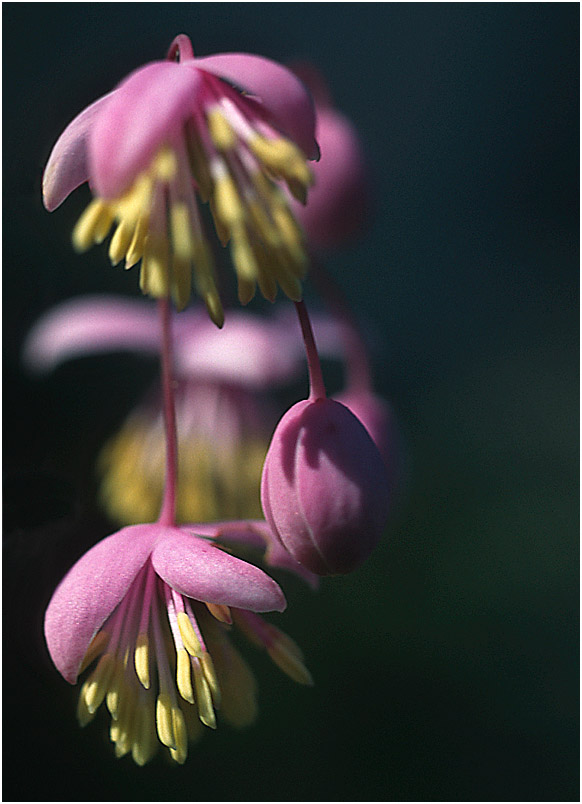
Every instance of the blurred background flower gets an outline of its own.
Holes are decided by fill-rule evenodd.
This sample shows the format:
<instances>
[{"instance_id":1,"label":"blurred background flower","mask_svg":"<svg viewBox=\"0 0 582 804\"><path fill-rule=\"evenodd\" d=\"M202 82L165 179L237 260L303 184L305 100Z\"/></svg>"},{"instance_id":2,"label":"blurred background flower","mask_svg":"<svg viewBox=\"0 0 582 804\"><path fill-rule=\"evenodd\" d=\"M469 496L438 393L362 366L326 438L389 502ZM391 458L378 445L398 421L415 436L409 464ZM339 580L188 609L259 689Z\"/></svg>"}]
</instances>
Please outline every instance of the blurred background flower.
<instances>
[{"instance_id":1,"label":"blurred background flower","mask_svg":"<svg viewBox=\"0 0 582 804\"><path fill-rule=\"evenodd\" d=\"M72 789L89 791L96 799L153 798L210 800L303 798L351 800L578 799L578 282L579 8L574 4L362 4L262 4L260 26L247 4L157 5L47 5L9 4L4 7L5 45L4 285L5 556L7 600L25 600L18 617L5 620L5 717L11 732L5 744L4 796L13 799L66 798ZM258 52L285 63L308 59L324 72L336 105L357 126L369 156L377 207L365 237L326 260L361 320L386 349L374 362L377 391L392 402L405 435L413 469L406 503L371 560L350 577L323 582L317 596L286 582L289 609L284 624L309 656L315 690L292 690L256 656L262 718L244 741L225 729L201 743L192 776L173 774L158 760L142 771L110 761L110 748L74 726L75 692L59 686L42 643L42 613L57 582L80 554L112 528L97 517L92 466L107 437L118 428L156 372L155 364L122 354L66 363L42 384L25 376L18 362L25 335L40 314L59 301L85 293L135 294L134 279L114 269L107 275L99 247L80 258L70 253L69 233L89 196L82 189L50 217L42 208L39 185L43 166L63 125L131 69L164 49L177 29L192 33L197 54L231 50ZM301 379L289 394L304 398L307 383ZM332 393L342 385L340 372L328 376ZM277 718L264 710L277 699Z\"/></svg>"}]
</instances>

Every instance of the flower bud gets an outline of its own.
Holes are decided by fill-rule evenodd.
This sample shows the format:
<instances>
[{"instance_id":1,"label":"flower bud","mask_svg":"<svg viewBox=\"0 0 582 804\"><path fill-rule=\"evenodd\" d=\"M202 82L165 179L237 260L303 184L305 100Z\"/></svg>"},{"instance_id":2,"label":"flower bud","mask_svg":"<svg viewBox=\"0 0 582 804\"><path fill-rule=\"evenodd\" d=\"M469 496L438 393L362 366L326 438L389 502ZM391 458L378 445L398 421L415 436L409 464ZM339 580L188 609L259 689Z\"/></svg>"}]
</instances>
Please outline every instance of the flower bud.
<instances>
[{"instance_id":1,"label":"flower bud","mask_svg":"<svg viewBox=\"0 0 582 804\"><path fill-rule=\"evenodd\" d=\"M283 416L273 436L263 469L261 492L263 511L271 529L289 553L306 568L319 575L344 574L352 571L369 556L382 534L388 513L389 491L386 468L376 446L362 424L343 404L330 399L321 398L300 401Z\"/></svg>"}]
</instances>

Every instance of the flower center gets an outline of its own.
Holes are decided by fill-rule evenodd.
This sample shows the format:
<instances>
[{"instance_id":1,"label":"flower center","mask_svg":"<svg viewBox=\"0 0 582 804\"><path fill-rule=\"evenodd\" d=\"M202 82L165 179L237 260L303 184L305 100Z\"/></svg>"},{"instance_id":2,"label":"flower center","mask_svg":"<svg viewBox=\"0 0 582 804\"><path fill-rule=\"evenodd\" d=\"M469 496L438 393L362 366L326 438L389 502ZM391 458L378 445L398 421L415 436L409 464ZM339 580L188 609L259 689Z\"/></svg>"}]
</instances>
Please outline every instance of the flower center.
<instances>
[{"instance_id":1,"label":"flower center","mask_svg":"<svg viewBox=\"0 0 582 804\"><path fill-rule=\"evenodd\" d=\"M202 725L216 729L216 710L220 705L226 719L236 726L248 725L254 718L256 710L254 677L226 636L228 627L234 622L251 641L265 648L275 663L294 680L304 684L312 683L299 649L290 638L255 614L221 604L195 602L178 593L161 580L149 560L134 581L126 596L94 638L83 661L81 672L99 657L98 663L80 690L77 713L81 727L90 722L104 700L112 718L110 734L118 758L130 752L135 762L141 766L149 761L158 748L158 740L169 749L172 759L181 764L186 761L188 740L197 740L203 732ZM199 623L203 622L205 634L219 663L216 670Z\"/></svg>"},{"instance_id":2,"label":"flower center","mask_svg":"<svg viewBox=\"0 0 582 804\"><path fill-rule=\"evenodd\" d=\"M117 225L110 242L109 255L113 265L125 260L126 269L141 261L140 286L143 292L159 299L171 294L178 309L185 307L190 297L192 274L197 292L203 298L213 322L222 326L223 312L217 289L211 250L203 230L197 198L208 203L221 244L229 246L237 275L239 300L245 305L253 297L257 283L265 298L274 301L278 284L290 299L300 300L306 261L301 232L290 211L288 199L277 183L285 183L290 194L304 203L313 177L299 148L268 125L259 103L205 72L201 107L187 120L178 137L160 148L147 168L137 176L129 189L116 200L94 199L79 220L72 235L76 250L82 251L104 240L115 221Z\"/></svg>"}]
</instances>

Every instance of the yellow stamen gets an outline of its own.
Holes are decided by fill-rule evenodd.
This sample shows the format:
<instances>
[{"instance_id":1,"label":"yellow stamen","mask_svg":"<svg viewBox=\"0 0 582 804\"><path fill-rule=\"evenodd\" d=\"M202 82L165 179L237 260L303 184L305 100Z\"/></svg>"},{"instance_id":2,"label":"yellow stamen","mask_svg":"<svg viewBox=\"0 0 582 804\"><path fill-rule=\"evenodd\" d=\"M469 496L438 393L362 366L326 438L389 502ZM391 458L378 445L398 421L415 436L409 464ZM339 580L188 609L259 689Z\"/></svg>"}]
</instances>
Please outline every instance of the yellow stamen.
<instances>
[{"instance_id":1,"label":"yellow stamen","mask_svg":"<svg viewBox=\"0 0 582 804\"><path fill-rule=\"evenodd\" d=\"M195 661L193 665L196 695L196 700L198 708L200 720L207 726L214 729L216 728L216 720L212 700L211 691L199 661Z\"/></svg>"},{"instance_id":2,"label":"yellow stamen","mask_svg":"<svg viewBox=\"0 0 582 804\"><path fill-rule=\"evenodd\" d=\"M180 708L176 706L172 708L172 720L173 732L175 736L176 747L169 750L173 759L181 765L187 760L187 745L188 737L186 725L183 714Z\"/></svg>"},{"instance_id":3,"label":"yellow stamen","mask_svg":"<svg viewBox=\"0 0 582 804\"><path fill-rule=\"evenodd\" d=\"M79 671L79 675L83 673L86 668L90 665L105 648L109 640L109 634L105 631L101 629L93 638L86 653L80 668Z\"/></svg>"},{"instance_id":4,"label":"yellow stamen","mask_svg":"<svg viewBox=\"0 0 582 804\"><path fill-rule=\"evenodd\" d=\"M106 694L114 667L114 659L113 654L107 654L102 655L96 668L86 683L85 696L85 703L89 712L93 713L99 708Z\"/></svg>"},{"instance_id":5,"label":"yellow stamen","mask_svg":"<svg viewBox=\"0 0 582 804\"><path fill-rule=\"evenodd\" d=\"M245 211L240 199L233 179L228 175L224 175L216 181L214 193L214 205L217 217L226 228L230 229L235 226L239 226L244 222L245 216Z\"/></svg>"},{"instance_id":6,"label":"yellow stamen","mask_svg":"<svg viewBox=\"0 0 582 804\"><path fill-rule=\"evenodd\" d=\"M84 727L95 718L96 710L91 713L87 707L85 697L87 682L85 682L81 689L77 704L77 718L80 726Z\"/></svg>"},{"instance_id":7,"label":"yellow stamen","mask_svg":"<svg viewBox=\"0 0 582 804\"><path fill-rule=\"evenodd\" d=\"M191 661L189 653L182 648L177 650L177 685L180 695L191 704L195 702L191 678Z\"/></svg>"},{"instance_id":8,"label":"yellow stamen","mask_svg":"<svg viewBox=\"0 0 582 804\"><path fill-rule=\"evenodd\" d=\"M149 219L146 215L142 215L138 219L132 239L127 251L125 263L126 270L128 270L141 260L144 252L146 238L148 233Z\"/></svg>"},{"instance_id":9,"label":"yellow stamen","mask_svg":"<svg viewBox=\"0 0 582 804\"><path fill-rule=\"evenodd\" d=\"M142 632L137 636L134 658L134 663L137 676L144 688L148 690L150 686L149 663L149 641L147 632Z\"/></svg>"},{"instance_id":10,"label":"yellow stamen","mask_svg":"<svg viewBox=\"0 0 582 804\"><path fill-rule=\"evenodd\" d=\"M149 233L146 239L140 274L140 286L143 292L155 298L165 298L169 292L169 265L168 242L163 235Z\"/></svg>"},{"instance_id":11,"label":"yellow stamen","mask_svg":"<svg viewBox=\"0 0 582 804\"><path fill-rule=\"evenodd\" d=\"M313 685L313 678L305 666L295 653L289 650L287 646L282 641L277 641L266 650L272 659L278 666L282 670L291 678L298 683L309 686Z\"/></svg>"},{"instance_id":12,"label":"yellow stamen","mask_svg":"<svg viewBox=\"0 0 582 804\"><path fill-rule=\"evenodd\" d=\"M204 676L209 686L211 693L214 707L219 708L221 699L220 690L213 662L210 653L204 650L200 660Z\"/></svg>"},{"instance_id":13,"label":"yellow stamen","mask_svg":"<svg viewBox=\"0 0 582 804\"><path fill-rule=\"evenodd\" d=\"M241 304L244 305L248 304L254 297L256 288L254 281L250 281L239 276L238 279L238 298Z\"/></svg>"},{"instance_id":14,"label":"yellow stamen","mask_svg":"<svg viewBox=\"0 0 582 804\"><path fill-rule=\"evenodd\" d=\"M226 624L232 624L232 618L230 610L228 606L224 604L217 604L206 602L206 606L210 613L218 620Z\"/></svg>"},{"instance_id":15,"label":"yellow stamen","mask_svg":"<svg viewBox=\"0 0 582 804\"><path fill-rule=\"evenodd\" d=\"M207 121L210 135L216 148L220 150L228 150L233 148L237 142L237 138L235 133L230 124L218 108L213 108L207 115Z\"/></svg>"},{"instance_id":16,"label":"yellow stamen","mask_svg":"<svg viewBox=\"0 0 582 804\"><path fill-rule=\"evenodd\" d=\"M118 225L111 239L109 247L109 257L112 264L117 265L126 256L133 238L133 231L131 227L127 222L122 220Z\"/></svg>"},{"instance_id":17,"label":"yellow stamen","mask_svg":"<svg viewBox=\"0 0 582 804\"><path fill-rule=\"evenodd\" d=\"M174 255L186 260L191 258L193 254L191 231L191 226L188 208L185 203L177 202L171 205L170 212L170 229L172 241L172 247Z\"/></svg>"},{"instance_id":18,"label":"yellow stamen","mask_svg":"<svg viewBox=\"0 0 582 804\"><path fill-rule=\"evenodd\" d=\"M152 758L156 751L157 747L156 735L153 726L155 715L153 705L148 701L143 701L139 703L134 731L134 741L132 747L132 757L138 765L143 766Z\"/></svg>"},{"instance_id":19,"label":"yellow stamen","mask_svg":"<svg viewBox=\"0 0 582 804\"><path fill-rule=\"evenodd\" d=\"M87 251L97 241L96 237L100 235L107 221L109 221L108 230L112 221L111 211L109 205L100 199L94 199L87 207L79 219L73 230L72 238L74 248L79 252Z\"/></svg>"},{"instance_id":20,"label":"yellow stamen","mask_svg":"<svg viewBox=\"0 0 582 804\"><path fill-rule=\"evenodd\" d=\"M167 147L163 147L157 154L152 164L151 169L152 174L159 180L165 182L169 182L173 180L177 171L177 158L173 151Z\"/></svg>"},{"instance_id":21,"label":"yellow stamen","mask_svg":"<svg viewBox=\"0 0 582 804\"><path fill-rule=\"evenodd\" d=\"M194 657L200 657L202 653L201 645L188 616L185 612L179 612L177 615L177 620L181 636L185 647L189 654Z\"/></svg>"},{"instance_id":22,"label":"yellow stamen","mask_svg":"<svg viewBox=\"0 0 582 804\"><path fill-rule=\"evenodd\" d=\"M177 749L173 728L172 707L170 696L165 692L161 692L157 698L156 711L156 722L158 735L161 742L169 748Z\"/></svg>"}]
</instances>

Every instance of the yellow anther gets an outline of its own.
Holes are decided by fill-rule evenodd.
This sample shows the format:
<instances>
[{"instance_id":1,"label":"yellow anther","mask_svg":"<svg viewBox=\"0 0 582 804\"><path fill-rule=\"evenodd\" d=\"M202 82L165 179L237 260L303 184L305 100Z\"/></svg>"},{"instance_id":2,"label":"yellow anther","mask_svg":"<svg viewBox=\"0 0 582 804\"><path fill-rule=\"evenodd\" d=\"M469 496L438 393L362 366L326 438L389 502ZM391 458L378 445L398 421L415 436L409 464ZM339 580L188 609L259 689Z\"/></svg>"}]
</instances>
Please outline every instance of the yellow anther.
<instances>
[{"instance_id":1,"label":"yellow anther","mask_svg":"<svg viewBox=\"0 0 582 804\"><path fill-rule=\"evenodd\" d=\"M188 735L185 720L182 712L180 708L176 706L172 708L172 724L175 737L176 747L169 750L173 759L180 764L185 763L187 756L187 749Z\"/></svg>"},{"instance_id":2,"label":"yellow anther","mask_svg":"<svg viewBox=\"0 0 582 804\"><path fill-rule=\"evenodd\" d=\"M133 237L133 231L130 225L125 221L121 221L118 225L111 239L109 247L109 257L112 264L116 265L126 256Z\"/></svg>"},{"instance_id":3,"label":"yellow anther","mask_svg":"<svg viewBox=\"0 0 582 804\"><path fill-rule=\"evenodd\" d=\"M215 107L207 115L207 120L209 132L212 140L217 149L222 150L228 150L232 148L236 145L237 139L236 135L230 124L219 109Z\"/></svg>"},{"instance_id":4,"label":"yellow anther","mask_svg":"<svg viewBox=\"0 0 582 804\"><path fill-rule=\"evenodd\" d=\"M145 689L149 689L150 685L149 662L149 641L147 633L143 632L137 636L134 658L135 671L142 685Z\"/></svg>"},{"instance_id":5,"label":"yellow anther","mask_svg":"<svg viewBox=\"0 0 582 804\"><path fill-rule=\"evenodd\" d=\"M79 671L79 675L101 654L107 645L109 638L109 634L105 631L101 630L95 635L88 648L80 668Z\"/></svg>"},{"instance_id":6,"label":"yellow anther","mask_svg":"<svg viewBox=\"0 0 582 804\"><path fill-rule=\"evenodd\" d=\"M190 217L187 205L181 202L176 202L170 206L170 230L172 241L172 246L173 254L185 260L191 258L193 254Z\"/></svg>"},{"instance_id":7,"label":"yellow anther","mask_svg":"<svg viewBox=\"0 0 582 804\"><path fill-rule=\"evenodd\" d=\"M269 139L260 135L256 135L247 142L250 149L265 166L276 173L284 173L301 156L300 152L295 145L288 140L281 138Z\"/></svg>"},{"instance_id":8,"label":"yellow anther","mask_svg":"<svg viewBox=\"0 0 582 804\"><path fill-rule=\"evenodd\" d=\"M191 704L195 702L191 676L191 661L189 653L182 648L177 650L177 670L176 674L178 691L182 697Z\"/></svg>"},{"instance_id":9,"label":"yellow anther","mask_svg":"<svg viewBox=\"0 0 582 804\"><path fill-rule=\"evenodd\" d=\"M238 275L242 278L248 281L255 281L258 274L258 265L244 228L241 226L233 230L233 239L231 247L232 258Z\"/></svg>"},{"instance_id":10,"label":"yellow anther","mask_svg":"<svg viewBox=\"0 0 582 804\"><path fill-rule=\"evenodd\" d=\"M226 624L232 624L232 616L230 610L228 606L224 604L217 604L206 602L206 606L209 612L218 620Z\"/></svg>"},{"instance_id":11,"label":"yellow anther","mask_svg":"<svg viewBox=\"0 0 582 804\"><path fill-rule=\"evenodd\" d=\"M113 654L107 654L102 655L96 668L86 683L85 694L85 703L89 712L94 713L100 706L106 694L114 667L114 659Z\"/></svg>"},{"instance_id":12,"label":"yellow anther","mask_svg":"<svg viewBox=\"0 0 582 804\"><path fill-rule=\"evenodd\" d=\"M125 266L126 270L130 269L134 265L141 260L144 252L145 243L148 232L149 220L147 216L140 216L137 222L132 239L126 254Z\"/></svg>"},{"instance_id":13,"label":"yellow anther","mask_svg":"<svg viewBox=\"0 0 582 804\"><path fill-rule=\"evenodd\" d=\"M153 705L148 701L140 701L136 716L137 714L134 730L134 741L132 747L132 757L137 764L141 766L145 765L153 756L157 749L157 741L154 729L155 714Z\"/></svg>"},{"instance_id":14,"label":"yellow anther","mask_svg":"<svg viewBox=\"0 0 582 804\"><path fill-rule=\"evenodd\" d=\"M244 221L245 217L245 211L233 179L228 175L224 175L216 181L213 200L216 214L225 227L230 228L241 225Z\"/></svg>"},{"instance_id":15,"label":"yellow anther","mask_svg":"<svg viewBox=\"0 0 582 804\"><path fill-rule=\"evenodd\" d=\"M176 744L173 729L172 706L170 696L165 692L161 692L157 698L156 711L156 723L158 736L161 742L168 747L176 749Z\"/></svg>"},{"instance_id":16,"label":"yellow anther","mask_svg":"<svg viewBox=\"0 0 582 804\"><path fill-rule=\"evenodd\" d=\"M93 199L84 211L74 228L72 238L74 248L79 252L85 251L93 245L97 241L95 237L101 233L105 224L108 220L110 227L112 220L111 211L108 204L100 199Z\"/></svg>"},{"instance_id":17,"label":"yellow anther","mask_svg":"<svg viewBox=\"0 0 582 804\"><path fill-rule=\"evenodd\" d=\"M116 216L120 220L125 220L131 227L135 226L140 217L149 216L152 204L154 185L154 181L150 172L146 171L138 175L131 187L120 197L113 203Z\"/></svg>"},{"instance_id":18,"label":"yellow anther","mask_svg":"<svg viewBox=\"0 0 582 804\"><path fill-rule=\"evenodd\" d=\"M77 704L77 718L80 726L83 727L87 725L94 717L97 711L92 712L91 713L87 707L85 697L87 683L86 681L81 689Z\"/></svg>"},{"instance_id":19,"label":"yellow anther","mask_svg":"<svg viewBox=\"0 0 582 804\"><path fill-rule=\"evenodd\" d=\"M209 201L209 206L217 235L220 242L223 247L227 247L231 235L230 228L223 224L218 214L214 200L211 197Z\"/></svg>"},{"instance_id":20,"label":"yellow anther","mask_svg":"<svg viewBox=\"0 0 582 804\"><path fill-rule=\"evenodd\" d=\"M200 720L207 726L214 729L216 728L216 719L213 706L211 691L199 661L195 661L193 665L195 685L196 697Z\"/></svg>"},{"instance_id":21,"label":"yellow anther","mask_svg":"<svg viewBox=\"0 0 582 804\"><path fill-rule=\"evenodd\" d=\"M191 293L192 265L190 259L184 259L174 255L172 261L171 284L171 294L178 312L184 309L187 305L189 301Z\"/></svg>"},{"instance_id":22,"label":"yellow anther","mask_svg":"<svg viewBox=\"0 0 582 804\"><path fill-rule=\"evenodd\" d=\"M120 706L120 701L123 695L123 690L125 683L123 676L124 670L122 663L117 661L114 668L110 682L106 698L106 705L113 719L117 719Z\"/></svg>"},{"instance_id":23,"label":"yellow anther","mask_svg":"<svg viewBox=\"0 0 582 804\"><path fill-rule=\"evenodd\" d=\"M184 645L189 654L194 657L200 657L202 653L201 645L188 616L185 612L179 612L177 615L177 619L180 632Z\"/></svg>"},{"instance_id":24,"label":"yellow anther","mask_svg":"<svg viewBox=\"0 0 582 804\"><path fill-rule=\"evenodd\" d=\"M255 282L245 279L238 275L238 298L241 304L244 305L248 304L253 298L255 294L256 286Z\"/></svg>"},{"instance_id":25,"label":"yellow anther","mask_svg":"<svg viewBox=\"0 0 582 804\"><path fill-rule=\"evenodd\" d=\"M303 663L294 652L289 650L287 646L281 641L277 641L267 649L268 654L279 668L291 678L298 683L309 686L313 686L313 678Z\"/></svg>"},{"instance_id":26,"label":"yellow anther","mask_svg":"<svg viewBox=\"0 0 582 804\"><path fill-rule=\"evenodd\" d=\"M209 686L214 707L219 708L221 699L220 690L213 662L210 653L206 651L204 651L200 660L201 666L206 680Z\"/></svg>"},{"instance_id":27,"label":"yellow anther","mask_svg":"<svg viewBox=\"0 0 582 804\"><path fill-rule=\"evenodd\" d=\"M167 239L162 234L154 234L150 233L145 242L145 247L140 274L140 287L143 292L155 298L164 298L168 296L170 280L169 273L169 259Z\"/></svg>"},{"instance_id":28,"label":"yellow anther","mask_svg":"<svg viewBox=\"0 0 582 804\"><path fill-rule=\"evenodd\" d=\"M150 170L154 177L160 181L169 182L173 180L177 171L177 160L173 151L167 147L163 147L158 153L154 159Z\"/></svg>"}]
</instances>

